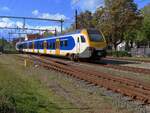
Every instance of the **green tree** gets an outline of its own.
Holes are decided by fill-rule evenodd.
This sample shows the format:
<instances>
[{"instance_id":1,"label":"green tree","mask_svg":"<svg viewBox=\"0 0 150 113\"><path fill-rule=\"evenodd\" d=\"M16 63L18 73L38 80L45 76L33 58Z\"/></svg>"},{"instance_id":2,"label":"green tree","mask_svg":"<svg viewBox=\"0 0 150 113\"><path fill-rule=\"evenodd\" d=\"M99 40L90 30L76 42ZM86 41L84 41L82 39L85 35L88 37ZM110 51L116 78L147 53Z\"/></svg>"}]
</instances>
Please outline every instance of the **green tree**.
<instances>
[{"instance_id":1,"label":"green tree","mask_svg":"<svg viewBox=\"0 0 150 113\"><path fill-rule=\"evenodd\" d=\"M2 46L7 48L11 45L10 44L6 39L2 38L0 38L0 46Z\"/></svg>"},{"instance_id":2,"label":"green tree","mask_svg":"<svg viewBox=\"0 0 150 113\"><path fill-rule=\"evenodd\" d=\"M117 45L121 43L124 39L125 34L127 31L132 30L137 28L137 25L141 25L138 23L140 23L142 18L141 15L138 10L136 5L133 0L105 0L105 8L103 10L103 14L101 14L101 16L99 24L97 26L101 28L105 35L111 38L112 43L115 49L117 48Z\"/></svg>"},{"instance_id":3,"label":"green tree","mask_svg":"<svg viewBox=\"0 0 150 113\"><path fill-rule=\"evenodd\" d=\"M77 26L78 28L77 29L81 29L85 28L89 29L90 28L94 28L95 26L95 25L92 12L88 11L84 11L86 12L81 12L77 17ZM74 24L70 24L72 25L63 32L64 33L73 32L76 28L74 27L76 27L76 23L72 23Z\"/></svg>"},{"instance_id":4,"label":"green tree","mask_svg":"<svg viewBox=\"0 0 150 113\"><path fill-rule=\"evenodd\" d=\"M111 29L112 31L111 24L104 22L104 19L108 17L105 15L105 8L101 7L97 9L93 16L94 16L93 19L93 24L94 24L96 29L98 29L103 32L103 35L104 33L106 40L107 38L107 42L110 42L111 41L109 37L110 37L110 35L111 31L110 33Z\"/></svg>"},{"instance_id":5,"label":"green tree","mask_svg":"<svg viewBox=\"0 0 150 113\"><path fill-rule=\"evenodd\" d=\"M91 12L89 11L84 11L86 12L82 12L78 15L77 20L78 18L78 24L77 22L78 26L79 29L84 28L93 28L94 26L92 20L93 20L93 16Z\"/></svg>"},{"instance_id":6,"label":"green tree","mask_svg":"<svg viewBox=\"0 0 150 113\"><path fill-rule=\"evenodd\" d=\"M44 33L44 37L53 36L54 36L54 33L46 31Z\"/></svg>"},{"instance_id":7,"label":"green tree","mask_svg":"<svg viewBox=\"0 0 150 113\"><path fill-rule=\"evenodd\" d=\"M138 30L135 31L134 29L134 32L130 30L130 32L125 33L128 34L128 38L127 36L126 40L130 40L131 42L131 40L138 44L139 43L143 43L141 44L148 45L146 44L150 43L150 4L146 6L141 10L141 12L143 16L142 24L141 25ZM132 40L131 38L132 36Z\"/></svg>"},{"instance_id":8,"label":"green tree","mask_svg":"<svg viewBox=\"0 0 150 113\"><path fill-rule=\"evenodd\" d=\"M150 41L150 4L146 6L142 9L142 14L144 15L143 26L142 27L142 31L143 33L141 34L144 34L145 38L143 38L147 41Z\"/></svg>"}]
</instances>

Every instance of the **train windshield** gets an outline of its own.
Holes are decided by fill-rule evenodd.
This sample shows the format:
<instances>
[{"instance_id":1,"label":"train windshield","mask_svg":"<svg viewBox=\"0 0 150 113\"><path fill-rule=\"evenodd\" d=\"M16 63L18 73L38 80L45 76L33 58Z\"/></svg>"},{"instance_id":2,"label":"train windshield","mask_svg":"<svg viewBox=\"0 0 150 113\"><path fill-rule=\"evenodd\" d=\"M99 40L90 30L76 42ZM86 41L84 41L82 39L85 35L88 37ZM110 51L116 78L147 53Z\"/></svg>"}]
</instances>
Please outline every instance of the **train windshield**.
<instances>
[{"instance_id":1,"label":"train windshield","mask_svg":"<svg viewBox=\"0 0 150 113\"><path fill-rule=\"evenodd\" d=\"M95 42L97 42L104 41L104 39L101 33L97 30L88 30L88 34L89 34L90 41Z\"/></svg>"}]
</instances>

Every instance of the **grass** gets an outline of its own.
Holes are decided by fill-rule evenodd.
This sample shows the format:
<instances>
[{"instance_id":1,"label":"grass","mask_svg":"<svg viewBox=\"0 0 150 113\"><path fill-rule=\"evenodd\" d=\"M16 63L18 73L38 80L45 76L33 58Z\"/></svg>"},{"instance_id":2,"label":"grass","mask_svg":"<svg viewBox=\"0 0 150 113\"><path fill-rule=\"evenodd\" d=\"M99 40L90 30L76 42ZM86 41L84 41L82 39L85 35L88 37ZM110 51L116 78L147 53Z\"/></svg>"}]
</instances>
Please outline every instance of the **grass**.
<instances>
[{"instance_id":1,"label":"grass","mask_svg":"<svg viewBox=\"0 0 150 113\"><path fill-rule=\"evenodd\" d=\"M60 100L58 96L57 98L52 92L50 92L48 88L41 84L41 82L31 76L26 75L24 67L13 59L7 59L11 57L5 56L0 56L0 113L61 113L61 108L56 104L55 100Z\"/></svg>"}]
</instances>

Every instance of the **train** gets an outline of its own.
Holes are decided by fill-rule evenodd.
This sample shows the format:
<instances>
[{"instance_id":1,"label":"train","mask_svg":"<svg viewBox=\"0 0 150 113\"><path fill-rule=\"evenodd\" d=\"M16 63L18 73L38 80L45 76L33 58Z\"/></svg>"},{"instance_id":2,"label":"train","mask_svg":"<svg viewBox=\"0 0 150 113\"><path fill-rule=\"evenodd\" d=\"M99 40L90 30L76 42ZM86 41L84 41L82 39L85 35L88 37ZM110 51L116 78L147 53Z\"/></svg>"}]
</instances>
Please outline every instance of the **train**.
<instances>
[{"instance_id":1,"label":"train","mask_svg":"<svg viewBox=\"0 0 150 113\"><path fill-rule=\"evenodd\" d=\"M38 39L20 42L19 41L16 45L16 50L20 52L30 53L39 54L43 54L61 57L66 57L72 60L85 59L94 59L101 58L106 56L106 52L107 44L106 40L103 34L99 31L95 29L83 29L79 30L76 30L75 32L68 34L56 36L40 38Z\"/></svg>"}]
</instances>

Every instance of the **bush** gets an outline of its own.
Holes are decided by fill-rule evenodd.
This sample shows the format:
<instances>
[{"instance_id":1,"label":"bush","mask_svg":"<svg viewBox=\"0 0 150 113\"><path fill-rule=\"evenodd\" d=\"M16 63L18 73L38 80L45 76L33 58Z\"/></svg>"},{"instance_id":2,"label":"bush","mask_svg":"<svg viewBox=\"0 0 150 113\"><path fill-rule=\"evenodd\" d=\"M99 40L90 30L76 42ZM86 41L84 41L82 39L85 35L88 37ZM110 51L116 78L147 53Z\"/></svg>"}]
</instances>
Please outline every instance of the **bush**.
<instances>
[{"instance_id":1,"label":"bush","mask_svg":"<svg viewBox=\"0 0 150 113\"><path fill-rule=\"evenodd\" d=\"M120 57L131 57L131 54L129 52L125 51L111 51L107 52L108 57L109 56Z\"/></svg>"}]
</instances>

